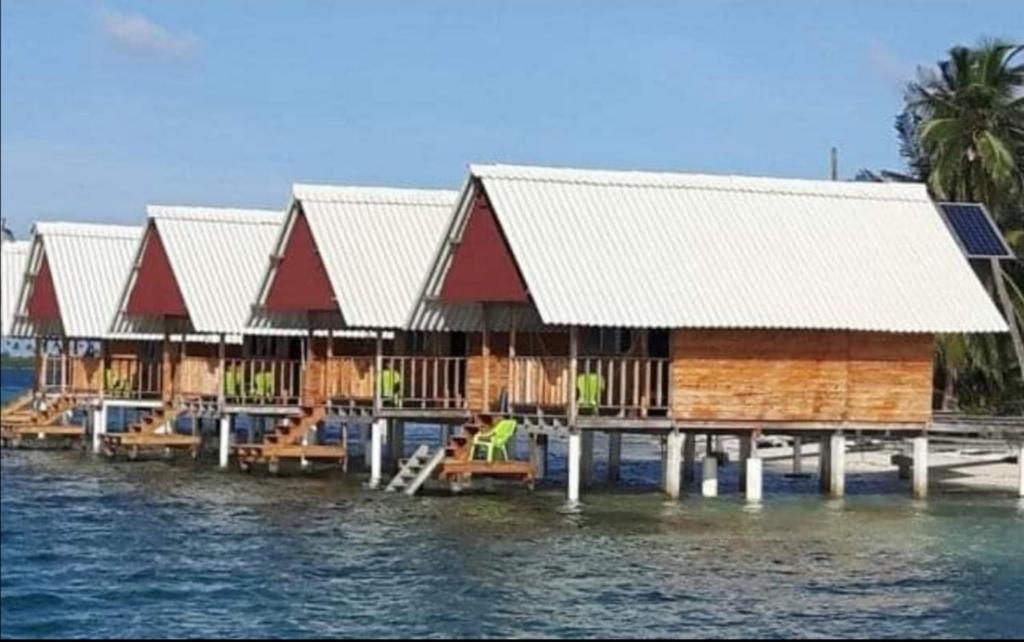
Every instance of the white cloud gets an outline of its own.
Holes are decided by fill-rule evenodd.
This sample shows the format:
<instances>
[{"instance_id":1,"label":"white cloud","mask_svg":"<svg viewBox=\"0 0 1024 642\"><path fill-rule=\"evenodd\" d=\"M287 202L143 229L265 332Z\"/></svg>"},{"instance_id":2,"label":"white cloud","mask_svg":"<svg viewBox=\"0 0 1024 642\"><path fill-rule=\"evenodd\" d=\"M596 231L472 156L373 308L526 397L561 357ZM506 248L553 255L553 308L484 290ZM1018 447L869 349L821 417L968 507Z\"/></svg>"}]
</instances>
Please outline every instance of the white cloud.
<instances>
[{"instance_id":1,"label":"white cloud","mask_svg":"<svg viewBox=\"0 0 1024 642\"><path fill-rule=\"evenodd\" d=\"M122 12L109 8L103 8L99 15L101 30L106 37L117 46L136 53L169 58L181 58L189 56L196 52L200 45L199 39L189 32L174 32L153 22L142 15Z\"/></svg>"}]
</instances>

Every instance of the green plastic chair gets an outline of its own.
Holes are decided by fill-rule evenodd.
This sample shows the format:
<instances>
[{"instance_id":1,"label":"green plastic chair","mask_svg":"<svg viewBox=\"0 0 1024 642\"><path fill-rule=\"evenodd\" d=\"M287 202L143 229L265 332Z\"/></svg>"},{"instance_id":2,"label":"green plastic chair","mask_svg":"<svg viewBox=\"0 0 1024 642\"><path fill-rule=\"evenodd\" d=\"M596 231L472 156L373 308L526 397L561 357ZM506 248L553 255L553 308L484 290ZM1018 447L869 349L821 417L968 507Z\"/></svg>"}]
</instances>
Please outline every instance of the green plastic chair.
<instances>
[{"instance_id":1,"label":"green plastic chair","mask_svg":"<svg viewBox=\"0 0 1024 642\"><path fill-rule=\"evenodd\" d=\"M397 404L401 398L402 390L402 382L401 375L393 369L383 369L380 375L380 392L382 400L391 402Z\"/></svg>"},{"instance_id":2,"label":"green plastic chair","mask_svg":"<svg viewBox=\"0 0 1024 642\"><path fill-rule=\"evenodd\" d=\"M104 372L104 389L107 394L114 394L123 395L128 393L129 381L114 373L112 369L106 368Z\"/></svg>"},{"instance_id":3,"label":"green plastic chair","mask_svg":"<svg viewBox=\"0 0 1024 642\"><path fill-rule=\"evenodd\" d=\"M576 386L577 390L577 409L595 412L598 410L600 397L604 388L604 384L603 377L598 373L582 373L577 376Z\"/></svg>"},{"instance_id":4,"label":"green plastic chair","mask_svg":"<svg viewBox=\"0 0 1024 642\"><path fill-rule=\"evenodd\" d=\"M258 399L269 400L273 395L273 377L271 372L262 372L254 375L252 385L252 396Z\"/></svg>"},{"instance_id":5,"label":"green plastic chair","mask_svg":"<svg viewBox=\"0 0 1024 642\"><path fill-rule=\"evenodd\" d=\"M237 368L225 370L224 388L226 397L235 398L241 396L241 374Z\"/></svg>"},{"instance_id":6,"label":"green plastic chair","mask_svg":"<svg viewBox=\"0 0 1024 642\"><path fill-rule=\"evenodd\" d=\"M478 448L486 448L486 462L493 463L496 459L496 455L500 454L502 462L510 460L507 446L517 430L517 425L515 419L504 419L498 422L488 433L479 433L474 436L472 451L475 458Z\"/></svg>"}]
</instances>

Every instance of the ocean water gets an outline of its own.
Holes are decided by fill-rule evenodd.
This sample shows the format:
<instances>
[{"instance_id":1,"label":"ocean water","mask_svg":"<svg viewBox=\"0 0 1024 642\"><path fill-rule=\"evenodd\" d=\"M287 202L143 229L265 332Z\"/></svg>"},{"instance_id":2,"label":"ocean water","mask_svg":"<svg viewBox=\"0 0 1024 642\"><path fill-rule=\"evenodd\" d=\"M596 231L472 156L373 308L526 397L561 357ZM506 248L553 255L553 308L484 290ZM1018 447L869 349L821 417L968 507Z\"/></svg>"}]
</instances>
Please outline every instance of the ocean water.
<instances>
[{"instance_id":1,"label":"ocean water","mask_svg":"<svg viewBox=\"0 0 1024 642\"><path fill-rule=\"evenodd\" d=\"M565 511L560 483L532 493L506 486L466 496L393 497L362 489L358 475L331 474L280 478L218 471L208 462L105 462L80 451L4 451L0 463L0 636L5 637L373 637L564 636L670 637L727 636L1020 637L1024 632L1024 503L996 494L941 496L916 503L900 492L878 492L870 483L842 501L825 501L812 492L781 492L775 480L762 507L750 508L736 497L668 502L637 480L628 491L587 493L581 512ZM657 468L635 465L630 475L653 486ZM21 375L3 372L4 398L22 384Z\"/></svg>"}]
</instances>

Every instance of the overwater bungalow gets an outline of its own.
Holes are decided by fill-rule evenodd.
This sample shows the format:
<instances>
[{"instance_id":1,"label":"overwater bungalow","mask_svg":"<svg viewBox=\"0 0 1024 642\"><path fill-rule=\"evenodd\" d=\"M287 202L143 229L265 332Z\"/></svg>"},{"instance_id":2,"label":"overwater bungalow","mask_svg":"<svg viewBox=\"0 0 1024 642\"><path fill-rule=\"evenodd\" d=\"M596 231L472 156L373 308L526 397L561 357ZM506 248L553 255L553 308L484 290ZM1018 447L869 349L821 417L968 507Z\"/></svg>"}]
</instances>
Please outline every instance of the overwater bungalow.
<instances>
[{"instance_id":1,"label":"overwater bungalow","mask_svg":"<svg viewBox=\"0 0 1024 642\"><path fill-rule=\"evenodd\" d=\"M235 452L242 467L264 462L274 469L283 461L336 456L316 445L318 427L331 415L348 424L360 424L370 435L369 454L372 485L379 485L384 465L384 447L387 443L392 463L401 457L403 427L405 421L464 423L469 417L466 399L467 375L464 337L429 338L404 331L404 326L456 200L454 191L295 185L287 217L264 271L247 332L257 335L301 332L306 338L308 353L303 372L303 410L258 443L237 446Z\"/></svg>"},{"instance_id":2,"label":"overwater bungalow","mask_svg":"<svg viewBox=\"0 0 1024 642\"><path fill-rule=\"evenodd\" d=\"M11 241L4 239L0 239L0 338L7 338L11 333L18 293L23 280L25 268L27 262L30 246L29 241Z\"/></svg>"},{"instance_id":3,"label":"overwater bungalow","mask_svg":"<svg viewBox=\"0 0 1024 642\"><path fill-rule=\"evenodd\" d=\"M230 429L230 414L243 412L266 415L281 415L297 411L301 395L301 355L297 346L282 338L266 340L242 337L250 304L260 276L252 266L263 261L275 238L284 214L274 211L202 207L148 206L146 227L133 247L126 276L118 282L114 316L110 329L113 334L146 334L161 337L159 349L145 365L159 374L143 392L153 410L147 420L123 433L103 435L104 450L112 455L122 452L134 455L143 450L185 449L197 454L201 437L194 428L201 417L220 419L222 435ZM175 422L183 414L191 415L193 428L183 434L174 430ZM222 457L226 457L226 445L221 446Z\"/></svg>"},{"instance_id":4,"label":"overwater bungalow","mask_svg":"<svg viewBox=\"0 0 1024 642\"><path fill-rule=\"evenodd\" d=\"M11 319L10 336L35 339L34 381L32 391L9 407L3 419L8 442L19 442L21 437L33 436L41 440L79 438L84 434L84 426L60 423L76 409L100 410L91 416L94 425L105 426L104 404L127 403L143 394L157 373L151 373L140 367L153 347L146 337L128 335L113 340L108 329L115 309L120 281L127 272L143 228L126 226L52 222L40 222L34 226L29 248L20 269L13 273L15 259L8 258L5 242L4 284L16 274L19 283Z\"/></svg>"},{"instance_id":5,"label":"overwater bungalow","mask_svg":"<svg viewBox=\"0 0 1024 642\"><path fill-rule=\"evenodd\" d=\"M4 341L10 336L18 294L23 278L30 245L27 241L11 241L4 238L0 240L0 341ZM30 391L4 405L0 412L0 425L6 425L5 420L10 421L15 418L28 419L31 415L31 405L35 397ZM7 434L14 438L14 430L4 431L3 441L7 442Z\"/></svg>"},{"instance_id":6,"label":"overwater bungalow","mask_svg":"<svg viewBox=\"0 0 1024 642\"><path fill-rule=\"evenodd\" d=\"M665 492L674 497L695 473L695 435L738 435L741 440L741 486L749 496L761 496L761 464L754 445L756 436L775 433L822 440L822 482L831 495L843 494L845 440L848 435L873 434L914 439L915 489L926 489L928 429L932 418L933 358L937 334L1006 332L1007 325L957 247L923 185L854 183L687 174L472 165L408 328L425 343L458 332L474 338L467 342L467 411L471 417L503 416L537 432L568 433L568 498L575 502L591 477L594 432L609 433L609 474L618 471L622 433L650 433L663 439ZM703 492L717 493L716 459L705 456ZM531 457L542 474L545 451L540 437Z\"/></svg>"}]
</instances>

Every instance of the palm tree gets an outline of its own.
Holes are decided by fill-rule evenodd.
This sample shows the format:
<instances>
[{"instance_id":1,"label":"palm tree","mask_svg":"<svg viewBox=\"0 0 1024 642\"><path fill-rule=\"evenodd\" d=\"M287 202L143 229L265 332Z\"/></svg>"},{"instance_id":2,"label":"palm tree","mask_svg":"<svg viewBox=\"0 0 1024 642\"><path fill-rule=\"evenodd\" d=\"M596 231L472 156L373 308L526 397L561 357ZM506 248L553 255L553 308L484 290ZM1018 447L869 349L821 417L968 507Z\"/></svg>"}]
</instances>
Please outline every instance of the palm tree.
<instances>
[{"instance_id":1,"label":"palm tree","mask_svg":"<svg viewBox=\"0 0 1024 642\"><path fill-rule=\"evenodd\" d=\"M985 203L1019 256L1024 254L1024 75L1023 46L996 40L983 42L976 48L954 47L936 69L919 70L917 81L908 84L906 109L896 124L903 144L902 151L916 171L926 179L935 197L944 200ZM957 374L969 369L976 379L979 375L999 387L1007 385L1003 373L1012 373L1007 357L1008 351L993 344L991 338L969 337L948 337L940 343L939 358L945 373L943 408L953 406ZM1012 293L1012 312L1007 309L1010 324L1024 318L1024 269L1018 264L1003 272L1006 289ZM992 288L999 274L986 275Z\"/></svg>"},{"instance_id":2,"label":"palm tree","mask_svg":"<svg viewBox=\"0 0 1024 642\"><path fill-rule=\"evenodd\" d=\"M994 212L1001 212L1008 206L1019 203L1024 176L1018 162L1024 152L1024 61L1018 61L1024 46L989 40L977 48L955 47L950 50L949 59L939 63L937 70L921 70L919 79L908 86L908 108L919 119L918 135L920 145L932 168L927 180L937 197L949 200L985 202Z\"/></svg>"}]
</instances>

